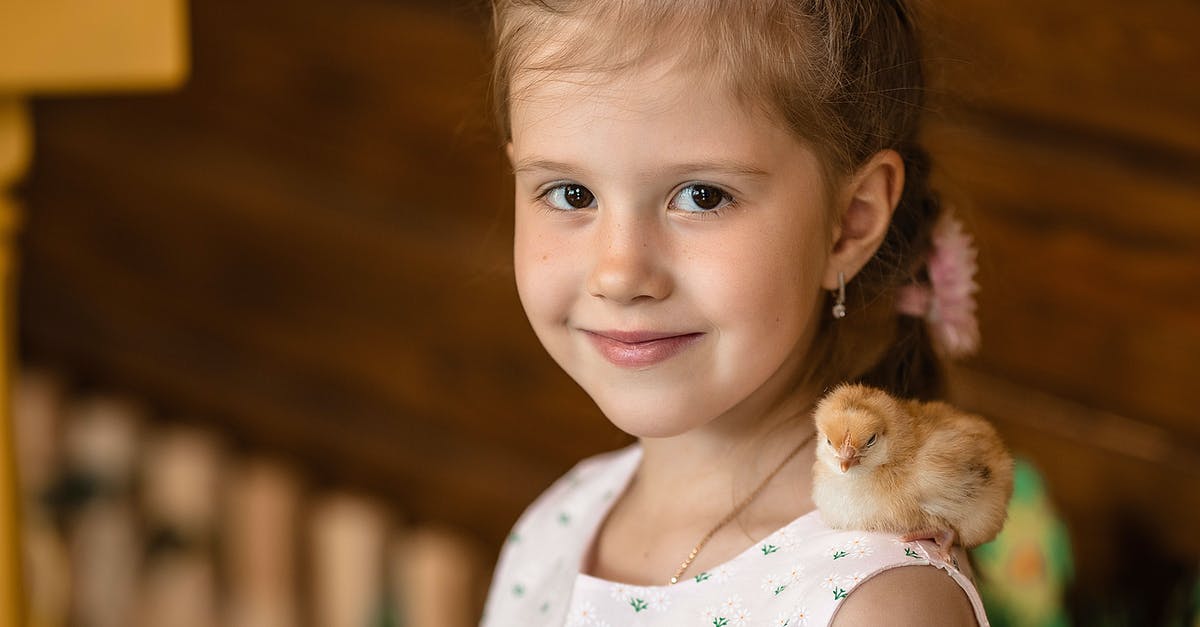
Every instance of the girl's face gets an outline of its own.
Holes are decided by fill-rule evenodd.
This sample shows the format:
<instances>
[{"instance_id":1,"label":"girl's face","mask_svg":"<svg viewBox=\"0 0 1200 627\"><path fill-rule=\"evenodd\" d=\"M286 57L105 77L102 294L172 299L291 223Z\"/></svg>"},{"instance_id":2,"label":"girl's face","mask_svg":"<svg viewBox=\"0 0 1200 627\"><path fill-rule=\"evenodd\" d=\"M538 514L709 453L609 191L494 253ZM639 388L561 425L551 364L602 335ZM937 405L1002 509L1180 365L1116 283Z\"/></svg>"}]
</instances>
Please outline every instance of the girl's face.
<instances>
[{"instance_id":1,"label":"girl's face","mask_svg":"<svg viewBox=\"0 0 1200 627\"><path fill-rule=\"evenodd\" d=\"M568 77L540 82L519 93L511 107L512 143L508 146L516 181L514 264L519 295L535 333L557 363L587 391L614 425L638 437L671 437L719 419L760 411L791 391L790 382L803 362L825 300L821 285L827 262L826 206L817 156L766 116L753 114L712 78L699 72L666 71L662 65L591 85Z\"/></svg>"}]
</instances>

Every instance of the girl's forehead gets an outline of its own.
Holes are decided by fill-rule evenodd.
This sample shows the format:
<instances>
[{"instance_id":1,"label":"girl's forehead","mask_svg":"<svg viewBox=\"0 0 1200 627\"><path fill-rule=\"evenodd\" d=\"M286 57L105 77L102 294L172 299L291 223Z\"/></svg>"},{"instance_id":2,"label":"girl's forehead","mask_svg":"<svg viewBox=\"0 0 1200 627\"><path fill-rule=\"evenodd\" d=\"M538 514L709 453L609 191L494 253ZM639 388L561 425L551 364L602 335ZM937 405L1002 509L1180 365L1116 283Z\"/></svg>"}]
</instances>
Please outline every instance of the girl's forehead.
<instances>
[{"instance_id":1,"label":"girl's forehead","mask_svg":"<svg viewBox=\"0 0 1200 627\"><path fill-rule=\"evenodd\" d=\"M516 77L510 95L509 112L513 137L532 130L560 132L575 131L596 131L621 125L638 125L648 128L690 130L699 133L746 133L751 129L769 126L782 130L774 121L736 97L735 92L724 81L687 66L657 64L611 72L555 72L529 73Z\"/></svg>"},{"instance_id":2,"label":"girl's forehead","mask_svg":"<svg viewBox=\"0 0 1200 627\"><path fill-rule=\"evenodd\" d=\"M657 60L619 69L564 69L519 71L512 76L510 95L510 106L515 107L531 103L588 101L609 106L627 108L634 112L659 111L675 107L681 99L696 97L695 89L706 91L706 97L719 96L725 85L711 77L705 77L692 68L676 60Z\"/></svg>"},{"instance_id":3,"label":"girl's forehead","mask_svg":"<svg viewBox=\"0 0 1200 627\"><path fill-rule=\"evenodd\" d=\"M809 146L763 107L747 103L727 81L682 55L645 58L641 63L609 71L527 71L514 74L508 110L512 143L513 165L536 163L566 164L578 171L635 174L639 177L665 175L701 164L720 164L720 171L762 176L800 164L804 171L819 169L819 159Z\"/></svg>"}]
</instances>

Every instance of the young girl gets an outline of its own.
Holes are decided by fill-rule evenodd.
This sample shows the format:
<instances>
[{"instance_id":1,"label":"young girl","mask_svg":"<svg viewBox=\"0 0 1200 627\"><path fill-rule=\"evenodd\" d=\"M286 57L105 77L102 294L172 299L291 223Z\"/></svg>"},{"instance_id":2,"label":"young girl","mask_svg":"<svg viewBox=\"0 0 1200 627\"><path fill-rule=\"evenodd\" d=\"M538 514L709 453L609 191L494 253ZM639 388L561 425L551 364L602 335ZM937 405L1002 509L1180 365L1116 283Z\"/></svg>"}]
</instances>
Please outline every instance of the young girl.
<instances>
[{"instance_id":1,"label":"young girl","mask_svg":"<svg viewBox=\"0 0 1200 627\"><path fill-rule=\"evenodd\" d=\"M899 0L496 0L495 104L517 184L514 256L518 291L533 329L554 360L587 391L611 422L640 441L624 449L585 459L541 495L521 516L500 555L483 618L486 626L581 625L922 625L986 625L978 594L967 576L925 542L902 543L891 535L830 530L810 500L815 433L810 411L824 389L843 380L863 380L900 396L928 398L938 393L938 366L926 322L898 312L901 290L917 281L931 301L926 259L935 251L933 230L942 213L926 186L927 159L915 141L923 81L909 12Z\"/></svg>"}]
</instances>

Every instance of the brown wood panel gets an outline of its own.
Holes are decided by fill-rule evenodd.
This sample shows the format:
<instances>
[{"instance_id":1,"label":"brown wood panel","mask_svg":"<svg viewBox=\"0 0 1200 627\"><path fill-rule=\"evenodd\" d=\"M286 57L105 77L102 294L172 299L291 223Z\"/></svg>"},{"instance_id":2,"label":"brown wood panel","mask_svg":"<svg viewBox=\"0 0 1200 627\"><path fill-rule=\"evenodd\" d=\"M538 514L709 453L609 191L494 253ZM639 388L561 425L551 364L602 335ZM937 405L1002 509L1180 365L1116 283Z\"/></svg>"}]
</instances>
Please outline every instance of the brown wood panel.
<instances>
[{"instance_id":1,"label":"brown wood panel","mask_svg":"<svg viewBox=\"0 0 1200 627\"><path fill-rule=\"evenodd\" d=\"M1130 568L1140 572L1136 577L1155 580L1165 598L1172 583L1160 568L1172 562L1194 563L1200 555L1200 538L1193 531L1200 526L1200 452L1180 443L1170 430L1151 426L1138 421L1074 402L961 365L951 371L953 403L991 418L1014 453L1032 462L1051 487L1051 497L1068 526L1073 545L1077 583L1083 597L1098 597L1103 591L1127 599L1129 592L1114 589L1116 581L1126 578ZM1130 547L1138 547L1135 557L1130 555Z\"/></svg>"},{"instance_id":2,"label":"brown wood panel","mask_svg":"<svg viewBox=\"0 0 1200 627\"><path fill-rule=\"evenodd\" d=\"M1200 177L1184 177L1173 171L1064 142L1046 142L1040 137L977 121L970 126L943 124L932 126L927 136L938 156L939 182L965 205L981 250L980 320L985 344L978 363L991 370L1059 394L1172 428L1200 451L1200 425L1194 404L1185 392L1200 369L1200 259Z\"/></svg>"},{"instance_id":3,"label":"brown wood panel","mask_svg":"<svg viewBox=\"0 0 1200 627\"><path fill-rule=\"evenodd\" d=\"M1190 0L1157 0L1134 5L1116 0L1090 0L990 2L986 0L924 1L920 6L937 90L978 108L1017 116L1023 121L1107 137L1112 140L1147 144L1196 155L1200 152L1200 39L1200 5Z\"/></svg>"}]
</instances>

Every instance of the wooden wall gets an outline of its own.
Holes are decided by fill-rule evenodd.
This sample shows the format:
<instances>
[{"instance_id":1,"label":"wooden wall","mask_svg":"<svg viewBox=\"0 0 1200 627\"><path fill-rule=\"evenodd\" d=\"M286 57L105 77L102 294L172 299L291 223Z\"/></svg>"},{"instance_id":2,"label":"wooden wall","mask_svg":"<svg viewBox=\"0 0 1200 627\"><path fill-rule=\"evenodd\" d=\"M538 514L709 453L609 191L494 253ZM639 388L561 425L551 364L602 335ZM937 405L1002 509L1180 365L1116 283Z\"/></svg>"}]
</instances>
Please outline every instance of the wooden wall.
<instances>
[{"instance_id":1,"label":"wooden wall","mask_svg":"<svg viewBox=\"0 0 1200 627\"><path fill-rule=\"evenodd\" d=\"M22 191L29 208L21 242L20 335L23 359L66 367L80 377L138 391L175 414L214 422L247 443L285 452L333 480L350 482L388 496L415 519L452 523L495 547L523 507L577 459L628 442L547 358L523 319L511 275L511 184L486 112L486 8L475 2L346 2L208 0L192 3L193 79L178 95L38 101L35 167ZM1141 559L1160 565L1200 564L1200 426L1191 386L1200 372L1200 135L1200 4L1167 0L1130 8L1113 0L996 3L949 0L925 3L934 85L928 133L942 187L964 214L981 247L983 353L954 371L956 400L995 419L1013 446L1040 465L1071 528L1079 571L1078 602L1116 593Z\"/></svg>"},{"instance_id":2,"label":"wooden wall","mask_svg":"<svg viewBox=\"0 0 1200 627\"><path fill-rule=\"evenodd\" d=\"M939 161L942 188L967 209L981 248L981 355L957 372L957 401L996 419L1013 447L1031 457L1047 476L1075 542L1079 584L1073 599L1077 615L1089 605L1134 594L1163 595L1142 601L1148 608L1165 604L1168 573L1195 572L1200 555L1200 413L1190 394L1200 368L1200 46L1193 34L1200 25L1200 4L1156 1L1132 11L1117 2L1004 3L958 0L931 7L929 47L937 73L937 103L927 137Z\"/></svg>"}]
</instances>

